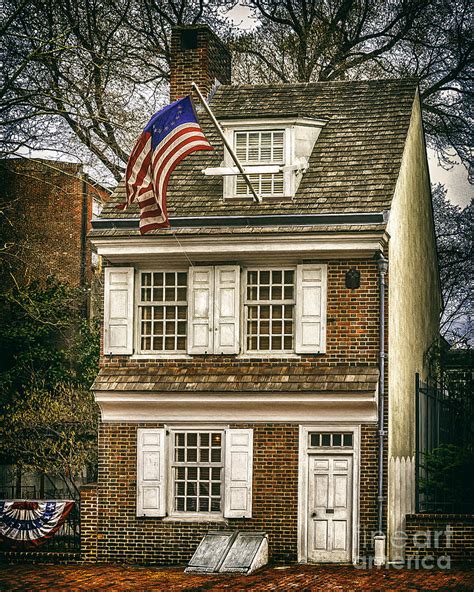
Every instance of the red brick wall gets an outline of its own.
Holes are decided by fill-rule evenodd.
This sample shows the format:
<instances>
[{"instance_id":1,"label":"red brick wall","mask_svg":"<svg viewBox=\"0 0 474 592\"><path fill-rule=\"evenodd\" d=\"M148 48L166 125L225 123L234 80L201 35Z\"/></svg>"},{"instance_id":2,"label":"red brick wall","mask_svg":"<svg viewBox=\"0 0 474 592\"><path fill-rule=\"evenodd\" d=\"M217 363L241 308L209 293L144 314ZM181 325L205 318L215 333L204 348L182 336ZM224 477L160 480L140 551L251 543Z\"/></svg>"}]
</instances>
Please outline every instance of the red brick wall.
<instances>
[{"instance_id":1,"label":"red brick wall","mask_svg":"<svg viewBox=\"0 0 474 592\"><path fill-rule=\"evenodd\" d=\"M209 530L224 528L236 528L268 532L271 560L276 561L295 561L297 557L298 448L299 429L296 424L241 424L232 427L251 427L254 431L253 514L252 519L228 519L228 526L212 523L201 523L167 522L160 518L136 518L136 431L138 427L163 427L159 424L141 424L113 423L101 425L99 441L98 516L98 560L138 563L184 563L188 561L203 535ZM376 469L374 451L373 426L363 426L361 452L361 523L363 528L372 531L376 520L373 479ZM82 518L82 526L88 534L93 530L95 514L87 509ZM88 535L84 558L93 557L93 537ZM370 541L365 542L361 534L361 552L370 547Z\"/></svg>"},{"instance_id":2,"label":"red brick wall","mask_svg":"<svg viewBox=\"0 0 474 592\"><path fill-rule=\"evenodd\" d=\"M230 54L227 48L208 27L203 25L192 27L178 27L172 31L171 46L170 100L174 101L191 93L191 83L195 82L206 97L212 88L216 79L223 84L229 84L231 80L231 63ZM197 32L197 47L187 49L182 46L182 34L186 35L186 31Z\"/></svg>"},{"instance_id":3,"label":"red brick wall","mask_svg":"<svg viewBox=\"0 0 474 592\"><path fill-rule=\"evenodd\" d=\"M88 484L81 487L80 492L81 534L81 560L87 562L97 562L98 526L98 507L97 484Z\"/></svg>"},{"instance_id":4,"label":"red brick wall","mask_svg":"<svg viewBox=\"0 0 474 592\"><path fill-rule=\"evenodd\" d=\"M100 463L99 478L99 560L150 562L183 562L187 560L203 534L208 530L215 528L214 524L195 525L163 522L158 519L135 519L136 424L104 424L101 428L99 448ZM379 310L377 267L373 259L352 259L346 260L328 261L328 298L327 353L294 359L286 358L284 363L320 366L355 365L378 366ZM250 520L230 520L230 527L266 530L269 535L272 558L278 561L295 560L297 551L297 469L298 426L276 424L263 426L257 423L254 427L254 517ZM360 521L360 556L371 555L373 547L372 538L377 529L377 454L378 448L377 429L376 425L363 425L361 432ZM260 363L266 367L273 362L267 359L242 360L234 356L193 356L191 360L182 361L178 363L198 365L205 371L207 363L226 365L240 365ZM353 266L361 271L361 287L355 291L345 288L345 272ZM127 366L130 362L127 356L108 356L101 359L102 366ZM168 364L167 360L134 360L131 364L143 367ZM384 459L384 489L386 489L386 453Z\"/></svg>"},{"instance_id":5,"label":"red brick wall","mask_svg":"<svg viewBox=\"0 0 474 592\"><path fill-rule=\"evenodd\" d=\"M406 516L406 526L405 531L407 536L406 553L407 562L426 557L432 557L437 558L442 556L449 557L453 563L474 563L474 515L464 514L414 514Z\"/></svg>"},{"instance_id":6,"label":"red brick wall","mask_svg":"<svg viewBox=\"0 0 474 592\"><path fill-rule=\"evenodd\" d=\"M305 355L297 359L285 358L286 364L312 363L319 366L351 365L378 367L378 341L379 337L378 314L378 284L376 263L372 260L363 260L351 259L347 260L326 261L328 265L327 324L327 346L325 354ZM227 365L244 365L250 362L228 355L193 355L191 362L187 360L182 364L204 364L209 363ZM361 271L361 285L359 289L352 290L345 287L345 272L354 266ZM125 366L130 363L129 356L114 356L101 357L101 366ZM166 365L167 360L144 360L131 362L133 366ZM270 364L268 357L260 360L262 364ZM250 363L258 362L258 358L252 357Z\"/></svg>"},{"instance_id":7,"label":"red brick wall","mask_svg":"<svg viewBox=\"0 0 474 592\"><path fill-rule=\"evenodd\" d=\"M26 159L13 159L0 161L0 172L3 180L0 198L2 205L3 216L0 222L2 234L12 245L10 251L15 256L3 258L3 265L9 264L17 279L22 282L34 279L43 279L48 275L53 275L73 286L78 286L89 281L91 272L90 257L90 247L86 241L86 234L89 228L92 215L92 195L97 192L102 198L107 195L105 191L90 187L81 177L81 166L75 164Z\"/></svg>"}]
</instances>

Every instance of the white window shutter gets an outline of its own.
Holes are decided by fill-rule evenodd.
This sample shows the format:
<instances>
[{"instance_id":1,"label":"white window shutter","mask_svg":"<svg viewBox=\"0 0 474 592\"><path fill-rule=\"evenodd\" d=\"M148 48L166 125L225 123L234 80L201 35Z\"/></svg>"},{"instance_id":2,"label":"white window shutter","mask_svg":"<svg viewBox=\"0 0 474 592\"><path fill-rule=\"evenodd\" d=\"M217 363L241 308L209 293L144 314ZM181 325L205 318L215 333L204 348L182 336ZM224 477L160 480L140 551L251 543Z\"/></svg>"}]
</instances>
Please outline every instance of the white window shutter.
<instances>
[{"instance_id":1,"label":"white window shutter","mask_svg":"<svg viewBox=\"0 0 474 592\"><path fill-rule=\"evenodd\" d=\"M129 355L133 353L133 303L134 269L130 267L107 267L105 271L104 304L104 354L120 354Z\"/></svg>"},{"instance_id":2,"label":"white window shutter","mask_svg":"<svg viewBox=\"0 0 474 592\"><path fill-rule=\"evenodd\" d=\"M188 324L188 353L193 354L212 353L213 349L213 325L214 271L214 267L192 267L189 269Z\"/></svg>"},{"instance_id":3,"label":"white window shutter","mask_svg":"<svg viewBox=\"0 0 474 592\"><path fill-rule=\"evenodd\" d=\"M326 343L326 319L327 297L327 265L303 264L297 266L296 320L296 353L321 353L325 351Z\"/></svg>"},{"instance_id":4,"label":"white window shutter","mask_svg":"<svg viewBox=\"0 0 474 592\"><path fill-rule=\"evenodd\" d=\"M214 313L215 317L214 328L214 354L232 354L239 353L240 291L240 270L239 266L219 266L215 268L215 282Z\"/></svg>"},{"instance_id":5,"label":"white window shutter","mask_svg":"<svg viewBox=\"0 0 474 592\"><path fill-rule=\"evenodd\" d=\"M253 461L253 429L227 429L225 440L225 484L224 517L233 518L250 518L252 515L252 483Z\"/></svg>"},{"instance_id":6,"label":"white window shutter","mask_svg":"<svg viewBox=\"0 0 474 592\"><path fill-rule=\"evenodd\" d=\"M137 503L136 510L137 516L161 517L166 515L165 451L165 429L137 429Z\"/></svg>"}]
</instances>

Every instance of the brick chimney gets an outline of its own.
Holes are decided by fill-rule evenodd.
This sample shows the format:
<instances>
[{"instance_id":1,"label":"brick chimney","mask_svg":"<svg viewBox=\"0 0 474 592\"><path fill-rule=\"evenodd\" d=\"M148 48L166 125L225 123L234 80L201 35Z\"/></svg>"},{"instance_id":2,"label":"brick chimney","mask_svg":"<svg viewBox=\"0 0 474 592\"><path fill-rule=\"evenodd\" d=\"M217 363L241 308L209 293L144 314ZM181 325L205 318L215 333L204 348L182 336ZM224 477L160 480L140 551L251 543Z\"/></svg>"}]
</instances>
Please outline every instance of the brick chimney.
<instances>
[{"instance_id":1,"label":"brick chimney","mask_svg":"<svg viewBox=\"0 0 474 592\"><path fill-rule=\"evenodd\" d=\"M171 102L191 93L191 83L196 82L204 96L208 95L214 87L216 79L222 84L231 84L231 59L229 50L223 42L205 25L176 27L172 30L171 43L171 59L170 98Z\"/></svg>"}]
</instances>

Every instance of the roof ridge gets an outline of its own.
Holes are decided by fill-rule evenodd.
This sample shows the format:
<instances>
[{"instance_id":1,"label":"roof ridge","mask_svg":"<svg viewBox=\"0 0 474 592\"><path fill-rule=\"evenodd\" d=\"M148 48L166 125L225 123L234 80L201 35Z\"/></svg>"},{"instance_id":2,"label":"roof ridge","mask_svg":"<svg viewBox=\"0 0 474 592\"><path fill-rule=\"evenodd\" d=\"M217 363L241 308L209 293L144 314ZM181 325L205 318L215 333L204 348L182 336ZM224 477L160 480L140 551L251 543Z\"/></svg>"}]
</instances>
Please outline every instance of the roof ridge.
<instances>
[{"instance_id":1,"label":"roof ridge","mask_svg":"<svg viewBox=\"0 0 474 592\"><path fill-rule=\"evenodd\" d=\"M245 88L250 88L291 87L295 87L302 88L310 86L325 85L339 85L370 84L385 83L389 82L394 83L413 83L418 84L419 80L417 77L404 77L400 78L381 78L373 79L351 80L312 81L306 82L278 82L249 84L220 84L217 91L232 88L238 89Z\"/></svg>"}]
</instances>

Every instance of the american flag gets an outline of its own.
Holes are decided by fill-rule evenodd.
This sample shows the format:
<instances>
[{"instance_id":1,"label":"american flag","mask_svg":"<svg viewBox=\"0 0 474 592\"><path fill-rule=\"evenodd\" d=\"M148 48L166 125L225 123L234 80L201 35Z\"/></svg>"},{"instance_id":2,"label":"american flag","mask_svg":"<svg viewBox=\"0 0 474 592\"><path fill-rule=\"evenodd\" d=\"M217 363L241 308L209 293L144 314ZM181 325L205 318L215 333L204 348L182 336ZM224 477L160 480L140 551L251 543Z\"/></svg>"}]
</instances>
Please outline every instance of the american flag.
<instances>
[{"instance_id":1,"label":"american flag","mask_svg":"<svg viewBox=\"0 0 474 592\"><path fill-rule=\"evenodd\" d=\"M171 173L181 160L194 151L213 149L203 134L196 117L191 99L187 96L169 105L154 115L147 124L133 149L127 164L125 182L126 186L127 202L116 207L123 209L135 202L140 206L140 233L144 234L153 229L169 227L166 204L167 187Z\"/></svg>"}]
</instances>

